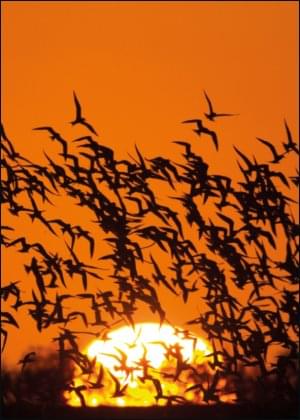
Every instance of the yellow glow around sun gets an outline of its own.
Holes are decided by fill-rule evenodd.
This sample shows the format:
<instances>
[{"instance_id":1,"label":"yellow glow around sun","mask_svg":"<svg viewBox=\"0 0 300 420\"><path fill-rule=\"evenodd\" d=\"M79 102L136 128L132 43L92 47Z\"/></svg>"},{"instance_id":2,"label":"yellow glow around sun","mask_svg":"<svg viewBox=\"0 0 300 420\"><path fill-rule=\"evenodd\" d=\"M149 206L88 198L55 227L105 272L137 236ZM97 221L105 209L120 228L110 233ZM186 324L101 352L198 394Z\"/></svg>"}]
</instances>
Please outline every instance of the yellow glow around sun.
<instances>
[{"instance_id":1,"label":"yellow glow around sun","mask_svg":"<svg viewBox=\"0 0 300 420\"><path fill-rule=\"evenodd\" d=\"M171 400L176 403L186 401L196 403L201 403L203 399L203 391L186 391L190 387L199 382L201 375L206 378L213 373L207 362L212 359L212 348L208 342L184 330L154 323L141 323L135 325L135 329L125 326L111 331L106 335L105 340L95 340L82 352L95 362L95 368L93 373L82 375L78 367L73 382L73 386L78 387L85 400L87 406L111 405L116 406L142 406L165 405ZM81 403L78 393L71 391L66 391L64 395L69 405L80 407Z\"/></svg>"}]
</instances>

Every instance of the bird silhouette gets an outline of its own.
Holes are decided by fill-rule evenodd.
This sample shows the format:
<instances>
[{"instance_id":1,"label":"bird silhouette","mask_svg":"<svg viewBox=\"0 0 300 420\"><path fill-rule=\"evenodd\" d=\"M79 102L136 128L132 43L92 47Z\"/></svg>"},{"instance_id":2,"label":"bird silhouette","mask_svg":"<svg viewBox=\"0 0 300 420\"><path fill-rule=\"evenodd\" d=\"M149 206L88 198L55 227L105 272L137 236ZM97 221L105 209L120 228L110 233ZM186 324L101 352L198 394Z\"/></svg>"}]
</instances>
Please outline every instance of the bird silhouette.
<instances>
[{"instance_id":1,"label":"bird silhouette","mask_svg":"<svg viewBox=\"0 0 300 420\"><path fill-rule=\"evenodd\" d=\"M75 392L75 393L79 399L81 404L81 407L86 407L86 404L84 396L81 392L86 390L86 386L84 385L75 386L73 381L70 382L72 383L65 385L65 389L70 392Z\"/></svg>"},{"instance_id":2,"label":"bird silhouette","mask_svg":"<svg viewBox=\"0 0 300 420\"><path fill-rule=\"evenodd\" d=\"M199 383L187 388L185 392L188 392L196 389L200 389L203 393L203 401L207 403L210 401L219 402L220 400L218 393L220 391L217 387L220 378L220 374L218 370L213 377L211 384L208 379L208 383L206 388L202 383Z\"/></svg>"},{"instance_id":3,"label":"bird silhouette","mask_svg":"<svg viewBox=\"0 0 300 420\"><path fill-rule=\"evenodd\" d=\"M213 350L208 357L209 366L196 369L182 356L180 347L161 342L167 358L174 362L172 370L155 371L147 357L146 347L139 361L131 365L123 348L115 349L116 369L129 374L138 372L140 383L152 382L153 397L164 399L169 404L187 402L181 395L164 395L160 377L184 384L184 374L188 378L187 387L196 385L192 390L201 392L196 398L208 403L219 401L224 376L229 374L239 379L239 369L249 366L260 370L261 379L268 382L270 373L266 358L274 345L280 346L292 364L297 356L297 346L291 337L299 333L296 288L299 278L298 245L299 228L293 215L295 201L291 195L299 183L299 173L293 176L284 168L286 155L290 160L299 149L285 120L286 140L278 147L263 138L258 140L270 150L272 161L262 162L236 148L240 180L216 172L193 149L189 142L182 140L173 141L181 148L178 163L163 155L147 158L135 144L135 156L118 161L113 149L93 139L96 132L83 116L80 103L74 91L75 117L71 124L85 127L89 133L72 141L73 152L69 153L67 140L49 125L34 128L49 133L52 140L60 143L60 150L45 154L45 164L35 164L19 154L1 126L1 202L12 220L19 220L12 232L8 226L1 228L1 241L6 251L22 253L26 275L30 276L26 292L19 280L12 279L1 288L1 300L15 311L25 310L35 323L38 332L51 328L59 328L59 335L53 339L57 342L60 367L69 361L82 371L85 385L77 386L67 378L62 388L76 393L84 406L85 390L103 388L106 369L98 363L99 371L95 372L96 359L91 360L79 350L79 336L84 334L103 340L113 340L109 333L113 324L124 322L137 329L135 340L124 344L134 350L140 332L136 325L136 311L140 304L147 306L153 316L158 315L161 324L166 321L166 314L161 301L158 286L163 285L186 305L191 294L201 288L199 315L187 325L196 324L212 344ZM54 241L66 240L66 248L52 252L46 238L31 240L29 231L19 233L23 217L41 221ZM183 121L192 124L196 134L210 136L217 151L219 147L217 134L204 124L206 120L214 121L219 117L233 114L216 113L208 96L204 91L208 107L205 120L195 119ZM4 350L11 327L19 327L16 313L2 312L1 317L1 335ZM58 215L60 199L71 200L83 215L74 224L68 220L67 210ZM274 377L283 374L283 365L272 371L275 389L281 389L286 401L288 392L281 379ZM114 385L113 396L126 396L126 384L113 375L110 380ZM81 281L76 293L61 294L60 287L78 287L67 283L76 275ZM98 258L96 246L102 243L112 249ZM85 331L71 331L65 327L81 321ZM186 332L175 332L184 340L195 340ZM107 283L97 274L101 268L107 270ZM245 306L239 298L246 290L247 296ZM32 356L25 356L20 364L30 362ZM106 268L93 263L94 259L100 260ZM24 301L24 292L31 294L32 298ZM82 260L86 245L87 260ZM107 315L116 321L108 324ZM230 378L225 387L234 385ZM44 214L51 214L50 221Z\"/></svg>"},{"instance_id":4,"label":"bird silhouette","mask_svg":"<svg viewBox=\"0 0 300 420\"><path fill-rule=\"evenodd\" d=\"M6 302L10 295L13 295L15 298L15 303L12 305L11 306L16 309L20 306L22 302L21 297L21 291L17 285L18 283L19 285L19 281L15 281L17 282L12 282L6 286L2 286L0 290L0 298L4 300Z\"/></svg>"},{"instance_id":5,"label":"bird silhouette","mask_svg":"<svg viewBox=\"0 0 300 420\"><path fill-rule=\"evenodd\" d=\"M87 128L88 130L97 136L98 135L97 133L91 124L87 122L85 118L83 117L82 112L81 106L79 101L77 97L75 92L73 92L73 94L75 106L76 113L75 118L71 123L73 125L80 124Z\"/></svg>"},{"instance_id":6,"label":"bird silhouette","mask_svg":"<svg viewBox=\"0 0 300 420\"><path fill-rule=\"evenodd\" d=\"M274 145L271 143L263 139L259 138L256 139L258 140L265 145L270 149L273 155L273 160L269 162L272 163L278 163L283 159L287 152L280 154L277 151Z\"/></svg>"},{"instance_id":7,"label":"bird silhouette","mask_svg":"<svg viewBox=\"0 0 300 420\"><path fill-rule=\"evenodd\" d=\"M299 155L299 148L297 147L297 143L294 141L290 130L288 125L286 121L284 121L287 137L287 142L284 142L282 143L287 153L293 151L297 154Z\"/></svg>"},{"instance_id":8,"label":"bird silhouette","mask_svg":"<svg viewBox=\"0 0 300 420\"><path fill-rule=\"evenodd\" d=\"M4 150L8 157L14 161L17 161L18 159L22 160L31 164L31 161L22 156L20 153L16 152L16 151L11 141L7 136L5 132L3 124L1 122L0 132L1 136L4 141L1 141L0 145L2 150Z\"/></svg>"},{"instance_id":9,"label":"bird silhouette","mask_svg":"<svg viewBox=\"0 0 300 420\"><path fill-rule=\"evenodd\" d=\"M192 123L196 124L196 129L192 130L199 136L201 136L202 133L210 136L213 142L216 149L217 151L219 147L217 135L214 131L209 129L203 125L202 120L198 119L189 119L191 120L186 120L182 122L185 123Z\"/></svg>"},{"instance_id":10,"label":"bird silhouette","mask_svg":"<svg viewBox=\"0 0 300 420\"><path fill-rule=\"evenodd\" d=\"M50 224L43 216L42 213L44 213L44 211L39 209L39 208L34 199L33 200L33 196L30 192L28 195L32 205L32 209L28 212L30 213L28 214L32 221L33 221L36 219L40 220L40 221L43 225L47 227L47 229L51 231L51 233L55 235L55 233Z\"/></svg>"},{"instance_id":11,"label":"bird silhouette","mask_svg":"<svg viewBox=\"0 0 300 420\"><path fill-rule=\"evenodd\" d=\"M88 382L89 384L89 388L92 389L100 389L104 387L105 385L103 383L104 373L104 369L103 365L100 365L99 370L99 371L96 382Z\"/></svg>"},{"instance_id":12,"label":"bird silhouette","mask_svg":"<svg viewBox=\"0 0 300 420\"><path fill-rule=\"evenodd\" d=\"M109 374L113 380L115 384L115 389L113 395L110 397L114 398L121 397L125 395L125 392L128 386L128 384L126 384L122 386L120 382L117 378L112 372L108 371Z\"/></svg>"},{"instance_id":13,"label":"bird silhouette","mask_svg":"<svg viewBox=\"0 0 300 420\"><path fill-rule=\"evenodd\" d=\"M70 259L64 260L64 264L67 268L67 271L72 278L74 274L78 274L81 276L84 289L85 290L87 289L88 281L88 275L92 276L98 279L102 279L101 278L98 274L86 269L90 268L93 269L97 269L97 267L89 265L86 264L80 261L75 253L72 249L72 248L67 245L69 244L66 244L67 247L72 257L72 259Z\"/></svg>"},{"instance_id":14,"label":"bird silhouette","mask_svg":"<svg viewBox=\"0 0 300 420\"><path fill-rule=\"evenodd\" d=\"M62 148L62 154L65 159L68 153L68 148L67 141L64 139L63 139L61 135L57 132L50 126L41 126L33 129L33 130L40 131L45 131L49 132L50 136L51 139L54 140L58 141L61 144Z\"/></svg>"},{"instance_id":15,"label":"bird silhouette","mask_svg":"<svg viewBox=\"0 0 300 420\"><path fill-rule=\"evenodd\" d=\"M194 154L191 150L192 148L191 144L184 141L175 141L171 142L174 143L184 147L185 149L185 153L182 155L187 159L188 159L195 156Z\"/></svg>"},{"instance_id":16,"label":"bird silhouette","mask_svg":"<svg viewBox=\"0 0 300 420\"><path fill-rule=\"evenodd\" d=\"M166 278L166 277L161 271L158 265L150 253L150 258L155 270L155 274L152 275L155 281L156 281L158 285L160 282L170 290L173 294L178 295L174 288L169 284Z\"/></svg>"},{"instance_id":17,"label":"bird silhouette","mask_svg":"<svg viewBox=\"0 0 300 420\"><path fill-rule=\"evenodd\" d=\"M208 120L214 121L217 117L235 116L239 114L221 113L216 113L213 108L212 103L206 92L204 90L204 94L209 108L209 112L204 114Z\"/></svg>"}]
</instances>

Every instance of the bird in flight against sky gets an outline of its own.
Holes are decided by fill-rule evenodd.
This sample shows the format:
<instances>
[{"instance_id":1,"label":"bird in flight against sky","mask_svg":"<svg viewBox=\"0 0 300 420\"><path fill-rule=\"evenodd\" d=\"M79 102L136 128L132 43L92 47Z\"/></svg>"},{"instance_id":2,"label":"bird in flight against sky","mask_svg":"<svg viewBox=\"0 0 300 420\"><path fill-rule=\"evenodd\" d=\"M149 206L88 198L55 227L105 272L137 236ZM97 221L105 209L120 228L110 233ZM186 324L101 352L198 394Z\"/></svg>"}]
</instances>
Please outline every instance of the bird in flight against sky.
<instances>
[{"instance_id":1,"label":"bird in flight against sky","mask_svg":"<svg viewBox=\"0 0 300 420\"><path fill-rule=\"evenodd\" d=\"M208 129L208 128L203 126L202 120L198 119L193 119L189 120L186 120L181 123L195 123L197 126L193 131L200 136L201 136L202 133L210 135L214 143L216 150L218 150L218 143L217 134L212 130Z\"/></svg>"},{"instance_id":2,"label":"bird in flight against sky","mask_svg":"<svg viewBox=\"0 0 300 420\"><path fill-rule=\"evenodd\" d=\"M62 146L63 150L63 154L61 154L65 157L67 154L68 150L67 145L67 141L63 139L61 135L57 132L50 126L40 126L42 127L37 127L32 130L45 130L49 132L50 136L51 139L54 140L58 141Z\"/></svg>"},{"instance_id":3,"label":"bird in flight against sky","mask_svg":"<svg viewBox=\"0 0 300 420\"><path fill-rule=\"evenodd\" d=\"M269 162L272 163L276 163L280 162L280 160L284 158L284 157L287 152L287 151L281 154L278 153L274 145L266 140L262 139L257 137L258 142L259 141L269 148L273 155L273 160Z\"/></svg>"},{"instance_id":4,"label":"bird in flight against sky","mask_svg":"<svg viewBox=\"0 0 300 420\"><path fill-rule=\"evenodd\" d=\"M93 134L98 135L97 133L91 124L87 122L85 118L83 117L82 112L81 106L79 101L77 97L75 92L73 92L74 99L76 111L76 115L75 119L71 122L72 125L81 124L85 126L88 130L92 132Z\"/></svg>"},{"instance_id":5,"label":"bird in flight against sky","mask_svg":"<svg viewBox=\"0 0 300 420\"><path fill-rule=\"evenodd\" d=\"M291 132L288 125L286 121L284 121L286 131L287 135L287 143L282 143L287 153L288 152L293 151L297 154L299 155L299 150L297 147L297 143L293 140Z\"/></svg>"},{"instance_id":6,"label":"bird in flight against sky","mask_svg":"<svg viewBox=\"0 0 300 420\"><path fill-rule=\"evenodd\" d=\"M209 113L205 113L206 118L212 121L214 121L216 117L231 116L235 116L239 114L223 113L216 113L213 108L212 103L206 92L204 90L204 94L208 104L209 109Z\"/></svg>"}]
</instances>

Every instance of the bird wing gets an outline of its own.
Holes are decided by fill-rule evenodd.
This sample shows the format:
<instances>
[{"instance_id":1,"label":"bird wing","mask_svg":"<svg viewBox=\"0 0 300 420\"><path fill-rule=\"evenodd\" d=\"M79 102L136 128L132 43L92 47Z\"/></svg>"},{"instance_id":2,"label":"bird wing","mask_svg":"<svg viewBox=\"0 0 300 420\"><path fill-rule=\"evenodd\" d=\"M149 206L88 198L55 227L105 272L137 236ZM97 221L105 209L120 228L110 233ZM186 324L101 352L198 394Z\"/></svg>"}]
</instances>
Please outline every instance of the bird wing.
<instances>
[{"instance_id":1,"label":"bird wing","mask_svg":"<svg viewBox=\"0 0 300 420\"><path fill-rule=\"evenodd\" d=\"M78 121L82 120L82 115L81 106L79 101L76 95L75 91L73 91L73 94L75 106L76 112L76 116L74 121Z\"/></svg>"},{"instance_id":2,"label":"bird wing","mask_svg":"<svg viewBox=\"0 0 300 420\"><path fill-rule=\"evenodd\" d=\"M214 112L211 101L206 92L204 90L204 94L208 104L209 109L209 113L212 114L214 114Z\"/></svg>"},{"instance_id":3,"label":"bird wing","mask_svg":"<svg viewBox=\"0 0 300 420\"><path fill-rule=\"evenodd\" d=\"M50 126L41 126L33 128L34 131L47 131L54 136L58 135L58 133Z\"/></svg>"},{"instance_id":4,"label":"bird wing","mask_svg":"<svg viewBox=\"0 0 300 420\"><path fill-rule=\"evenodd\" d=\"M82 121L82 124L86 127L94 134L97 136L99 135L97 133L93 126L89 123L85 121Z\"/></svg>"},{"instance_id":5,"label":"bird wing","mask_svg":"<svg viewBox=\"0 0 300 420\"><path fill-rule=\"evenodd\" d=\"M257 140L264 144L266 146L270 149L272 153L275 158L279 155L278 154L273 144L263 139L259 138L257 138Z\"/></svg>"},{"instance_id":6,"label":"bird wing","mask_svg":"<svg viewBox=\"0 0 300 420\"><path fill-rule=\"evenodd\" d=\"M236 116L240 114L225 113L217 113L216 112L215 117L228 116Z\"/></svg>"},{"instance_id":7,"label":"bird wing","mask_svg":"<svg viewBox=\"0 0 300 420\"><path fill-rule=\"evenodd\" d=\"M293 144L291 132L285 119L284 122L284 123L288 139L288 144L291 145Z\"/></svg>"},{"instance_id":8,"label":"bird wing","mask_svg":"<svg viewBox=\"0 0 300 420\"><path fill-rule=\"evenodd\" d=\"M202 132L207 134L211 136L212 139L215 146L216 150L218 150L218 143L217 134L212 130L207 129L206 127L202 127Z\"/></svg>"},{"instance_id":9,"label":"bird wing","mask_svg":"<svg viewBox=\"0 0 300 420\"><path fill-rule=\"evenodd\" d=\"M191 120L185 120L181 122L183 123L198 123L202 121L198 119L189 119Z\"/></svg>"},{"instance_id":10,"label":"bird wing","mask_svg":"<svg viewBox=\"0 0 300 420\"><path fill-rule=\"evenodd\" d=\"M250 160L241 152L234 146L233 145L234 149L238 154L244 161L247 165L249 169L252 167L252 164Z\"/></svg>"}]
</instances>

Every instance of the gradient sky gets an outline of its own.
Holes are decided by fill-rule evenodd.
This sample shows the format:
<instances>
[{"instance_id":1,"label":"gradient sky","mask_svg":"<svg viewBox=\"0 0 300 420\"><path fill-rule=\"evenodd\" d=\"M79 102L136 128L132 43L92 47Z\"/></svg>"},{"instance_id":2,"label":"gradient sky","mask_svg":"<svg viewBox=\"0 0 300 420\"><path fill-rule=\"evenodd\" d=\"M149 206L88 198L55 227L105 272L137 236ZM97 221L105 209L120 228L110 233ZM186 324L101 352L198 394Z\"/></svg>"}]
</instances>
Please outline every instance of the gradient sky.
<instances>
[{"instance_id":1,"label":"gradient sky","mask_svg":"<svg viewBox=\"0 0 300 420\"><path fill-rule=\"evenodd\" d=\"M293 133L298 133L298 15L299 9L298 2L245 2L195 2L55 2L1 1L2 15L2 119L7 133L21 152L31 159L38 159L51 142L32 133L32 128L41 125L53 125L64 133L71 133L69 122L75 117L72 94L74 89L80 99L85 114L100 134L101 141L116 150L118 157L127 157L127 152L134 154L135 142L146 156L166 155L176 158L180 151L171 146L171 140L188 139L211 164L211 168L229 175L237 174L232 145L237 145L247 153L255 153L256 158L269 159L270 153L255 140L256 135L267 139L278 145L286 138L282 119L287 120ZM195 139L190 127L181 124L181 120L201 116L206 109L203 90L207 91L218 111L239 113L237 117L217 120L213 127L220 135L220 151L216 154L208 141ZM36 333L23 337L12 332L6 352L8 360L15 360L31 341L44 342ZM13 280L18 270L8 260L4 282Z\"/></svg>"}]
</instances>

